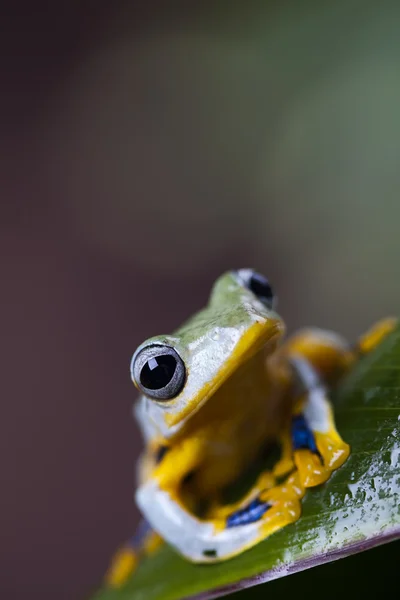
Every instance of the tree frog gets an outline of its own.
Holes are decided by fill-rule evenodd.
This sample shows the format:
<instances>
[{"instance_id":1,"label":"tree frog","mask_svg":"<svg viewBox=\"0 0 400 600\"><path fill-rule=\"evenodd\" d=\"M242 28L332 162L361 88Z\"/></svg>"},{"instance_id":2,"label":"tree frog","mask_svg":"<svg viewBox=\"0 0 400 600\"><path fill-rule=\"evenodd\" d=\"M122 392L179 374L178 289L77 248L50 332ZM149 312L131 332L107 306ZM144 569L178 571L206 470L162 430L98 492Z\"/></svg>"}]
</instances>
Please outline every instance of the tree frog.
<instances>
[{"instance_id":1,"label":"tree frog","mask_svg":"<svg viewBox=\"0 0 400 600\"><path fill-rule=\"evenodd\" d=\"M134 409L144 437L146 448L140 459L136 501L145 519L138 532L116 555L107 574L108 584L120 586L136 567L140 559L155 550L163 539L189 560L198 563L222 561L245 551L300 517L302 500L307 489L324 483L347 459L350 449L336 429L329 394L332 387L360 356L375 347L394 326L395 319L382 320L352 347L337 334L317 329L305 329L284 340L285 323L275 310L275 296L267 278L253 269L241 269L224 273L213 286L208 304L171 335L161 335L148 339L137 348L131 362L131 377L141 395ZM280 453L276 460L261 470L246 493L234 502L227 500L227 492L257 463L262 463L277 445Z\"/></svg>"}]
</instances>

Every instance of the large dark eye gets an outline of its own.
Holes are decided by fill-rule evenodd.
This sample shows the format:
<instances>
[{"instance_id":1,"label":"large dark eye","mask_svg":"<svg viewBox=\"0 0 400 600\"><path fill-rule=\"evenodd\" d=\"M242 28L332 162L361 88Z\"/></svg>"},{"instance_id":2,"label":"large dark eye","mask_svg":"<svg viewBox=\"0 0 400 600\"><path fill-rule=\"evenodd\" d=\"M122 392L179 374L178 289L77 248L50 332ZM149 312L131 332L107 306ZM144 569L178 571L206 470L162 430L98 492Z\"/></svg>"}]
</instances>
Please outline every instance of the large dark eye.
<instances>
[{"instance_id":1,"label":"large dark eye","mask_svg":"<svg viewBox=\"0 0 400 600\"><path fill-rule=\"evenodd\" d=\"M146 396L158 400L168 400L177 396L182 389L186 378L186 372L184 364L182 360L176 351L172 347L160 345L151 345L142 349L134 358L131 365L131 371L132 377L137 386Z\"/></svg>"},{"instance_id":2,"label":"large dark eye","mask_svg":"<svg viewBox=\"0 0 400 600\"><path fill-rule=\"evenodd\" d=\"M240 283L250 290L263 304L269 308L273 308L275 297L272 288L267 278L263 275L251 269L241 269L236 272Z\"/></svg>"}]
</instances>

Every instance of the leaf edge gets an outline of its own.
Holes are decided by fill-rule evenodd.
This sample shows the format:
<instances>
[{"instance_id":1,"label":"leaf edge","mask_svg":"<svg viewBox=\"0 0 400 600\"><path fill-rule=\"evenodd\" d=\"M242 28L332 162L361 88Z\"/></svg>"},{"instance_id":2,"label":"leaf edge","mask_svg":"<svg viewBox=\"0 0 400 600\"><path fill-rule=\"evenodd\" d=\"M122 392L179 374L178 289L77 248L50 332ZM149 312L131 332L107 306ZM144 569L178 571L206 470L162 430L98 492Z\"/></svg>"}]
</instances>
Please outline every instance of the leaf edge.
<instances>
[{"instance_id":1,"label":"leaf edge","mask_svg":"<svg viewBox=\"0 0 400 600\"><path fill-rule=\"evenodd\" d=\"M258 585L312 568L351 556L400 539L400 524L384 532L343 546L326 553L323 553L298 560L292 564L287 565L283 564L256 575L253 575L230 584L228 584L193 595L183 597L182 600L212 600Z\"/></svg>"}]
</instances>

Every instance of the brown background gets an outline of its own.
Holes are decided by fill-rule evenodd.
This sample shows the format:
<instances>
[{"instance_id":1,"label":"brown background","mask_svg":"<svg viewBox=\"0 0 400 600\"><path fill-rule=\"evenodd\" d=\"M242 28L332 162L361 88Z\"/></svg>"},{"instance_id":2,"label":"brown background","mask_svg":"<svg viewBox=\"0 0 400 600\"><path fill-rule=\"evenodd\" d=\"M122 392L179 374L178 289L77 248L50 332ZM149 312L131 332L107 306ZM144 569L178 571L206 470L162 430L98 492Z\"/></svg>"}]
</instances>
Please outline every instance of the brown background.
<instances>
[{"instance_id":1,"label":"brown background","mask_svg":"<svg viewBox=\"0 0 400 600\"><path fill-rule=\"evenodd\" d=\"M205 302L212 280L224 269L252 265L267 273L278 291L281 311L291 329L307 323L333 328L353 338L378 316L398 312L400 289L398 276L400 156L398 6L393 2L342 2L248 2L245 9L230 3L150 3L65 2L14 6L2 10L1 163L1 256L2 308L0 319L2 376L0 436L0 598L15 599L69 600L83 598L98 582L115 547L133 531L138 515L132 501L135 458L142 443L130 415L134 391L129 379L129 360L137 344L150 335L168 331Z\"/></svg>"}]
</instances>

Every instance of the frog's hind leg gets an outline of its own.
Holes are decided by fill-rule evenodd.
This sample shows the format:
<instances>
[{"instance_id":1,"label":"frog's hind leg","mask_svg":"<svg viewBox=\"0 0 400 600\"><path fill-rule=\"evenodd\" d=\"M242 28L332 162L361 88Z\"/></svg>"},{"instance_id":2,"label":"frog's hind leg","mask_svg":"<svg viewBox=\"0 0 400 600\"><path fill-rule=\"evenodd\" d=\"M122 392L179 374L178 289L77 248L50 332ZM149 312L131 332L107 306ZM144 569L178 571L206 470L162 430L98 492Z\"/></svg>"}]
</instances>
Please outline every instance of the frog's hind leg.
<instances>
[{"instance_id":1,"label":"frog's hind leg","mask_svg":"<svg viewBox=\"0 0 400 600\"><path fill-rule=\"evenodd\" d=\"M155 553L163 542L162 538L155 532L150 527L146 520L143 519L140 523L136 534L123 546L118 550L112 560L105 577L105 582L107 586L117 588L122 586L138 567L140 561L145 557Z\"/></svg>"},{"instance_id":2,"label":"frog's hind leg","mask_svg":"<svg viewBox=\"0 0 400 600\"><path fill-rule=\"evenodd\" d=\"M348 344L344 339L332 332L315 329L302 330L290 338L283 347L281 356L292 369L295 382L295 391L301 398L295 405L290 426L283 436L283 459L276 465L274 473L278 475L279 469L287 472L293 459L299 472L301 486L311 487L325 482L334 470L341 466L349 455L350 448L341 438L336 429L333 412L325 384L332 385L352 367L359 357L373 350L394 328L397 322L396 318L387 318L378 322L353 345Z\"/></svg>"},{"instance_id":3,"label":"frog's hind leg","mask_svg":"<svg viewBox=\"0 0 400 600\"><path fill-rule=\"evenodd\" d=\"M291 357L299 356L307 360L325 383L332 384L348 371L360 357L368 353L381 343L386 336L394 329L398 322L397 318L389 317L377 322L353 344L349 344L346 340L336 333L316 328L303 329L290 337L277 354L280 360L290 361Z\"/></svg>"}]
</instances>

